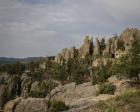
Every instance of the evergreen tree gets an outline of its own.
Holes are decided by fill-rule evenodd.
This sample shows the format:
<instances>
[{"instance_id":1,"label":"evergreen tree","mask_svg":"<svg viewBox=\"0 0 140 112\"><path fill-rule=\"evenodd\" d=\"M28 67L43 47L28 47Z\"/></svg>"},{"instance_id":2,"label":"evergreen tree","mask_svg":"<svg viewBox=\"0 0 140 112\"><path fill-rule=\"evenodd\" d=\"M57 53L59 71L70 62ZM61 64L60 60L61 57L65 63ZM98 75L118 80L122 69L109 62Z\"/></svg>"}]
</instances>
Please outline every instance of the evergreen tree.
<instances>
[{"instance_id":1,"label":"evergreen tree","mask_svg":"<svg viewBox=\"0 0 140 112\"><path fill-rule=\"evenodd\" d=\"M104 50L106 46L105 42L105 38L102 38L100 43L101 49L102 50Z\"/></svg>"}]
</instances>

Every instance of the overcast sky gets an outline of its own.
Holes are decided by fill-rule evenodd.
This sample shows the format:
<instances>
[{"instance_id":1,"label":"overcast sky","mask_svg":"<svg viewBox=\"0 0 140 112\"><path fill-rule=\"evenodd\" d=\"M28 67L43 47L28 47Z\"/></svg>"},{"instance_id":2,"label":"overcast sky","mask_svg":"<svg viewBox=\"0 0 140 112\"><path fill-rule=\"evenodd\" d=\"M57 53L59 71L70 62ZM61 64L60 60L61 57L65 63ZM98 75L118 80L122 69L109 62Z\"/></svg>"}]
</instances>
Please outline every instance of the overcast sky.
<instances>
[{"instance_id":1,"label":"overcast sky","mask_svg":"<svg viewBox=\"0 0 140 112\"><path fill-rule=\"evenodd\" d=\"M127 27L135 27L140 28L140 0L0 0L0 56L15 57L41 56L46 56L55 55L59 52L65 47L70 47L75 46L79 47L83 42L84 35L89 35L94 37L94 38L98 37L102 37L104 36L108 37L115 33L119 34Z\"/></svg>"}]
</instances>

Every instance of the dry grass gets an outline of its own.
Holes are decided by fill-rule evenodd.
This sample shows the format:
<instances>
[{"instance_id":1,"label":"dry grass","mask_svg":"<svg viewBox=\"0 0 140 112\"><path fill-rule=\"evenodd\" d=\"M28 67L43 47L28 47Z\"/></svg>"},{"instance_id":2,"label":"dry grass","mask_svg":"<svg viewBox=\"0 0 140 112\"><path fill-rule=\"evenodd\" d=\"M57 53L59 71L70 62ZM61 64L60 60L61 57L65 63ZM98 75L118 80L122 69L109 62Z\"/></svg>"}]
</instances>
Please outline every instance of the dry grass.
<instances>
[{"instance_id":1,"label":"dry grass","mask_svg":"<svg viewBox=\"0 0 140 112\"><path fill-rule=\"evenodd\" d=\"M127 91L127 92L123 94L110 99L106 101L101 101L97 104L92 107L91 107L83 111L86 112L140 112L140 90L131 90Z\"/></svg>"}]
</instances>

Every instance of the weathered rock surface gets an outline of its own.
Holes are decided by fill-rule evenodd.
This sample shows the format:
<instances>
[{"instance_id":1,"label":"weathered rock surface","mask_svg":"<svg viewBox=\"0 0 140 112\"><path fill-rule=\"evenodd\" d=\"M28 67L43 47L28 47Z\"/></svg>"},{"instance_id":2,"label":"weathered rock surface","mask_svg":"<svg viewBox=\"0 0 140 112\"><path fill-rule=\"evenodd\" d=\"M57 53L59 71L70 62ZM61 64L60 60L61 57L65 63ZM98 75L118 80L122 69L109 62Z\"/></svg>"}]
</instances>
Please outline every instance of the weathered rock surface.
<instances>
[{"instance_id":1,"label":"weathered rock surface","mask_svg":"<svg viewBox=\"0 0 140 112\"><path fill-rule=\"evenodd\" d=\"M14 96L18 95L18 88L19 90L18 85L18 79L16 75L14 76L12 76L6 73L2 73L1 75L0 73L0 110L2 108L5 103L13 97L16 97Z\"/></svg>"},{"instance_id":2,"label":"weathered rock surface","mask_svg":"<svg viewBox=\"0 0 140 112\"><path fill-rule=\"evenodd\" d=\"M21 100L21 98L17 98L17 99L12 100L8 102L7 103L4 108L4 112L14 112L16 107Z\"/></svg>"},{"instance_id":3,"label":"weathered rock surface","mask_svg":"<svg viewBox=\"0 0 140 112\"><path fill-rule=\"evenodd\" d=\"M46 112L47 111L46 108L47 103L46 105L46 99L44 98L31 98L25 99L21 98L17 98L17 99L9 101L5 106L4 111L5 112L14 112L12 111L17 112Z\"/></svg>"},{"instance_id":4,"label":"weathered rock surface","mask_svg":"<svg viewBox=\"0 0 140 112\"><path fill-rule=\"evenodd\" d=\"M1 110L3 106L6 102L7 100L6 96L7 98L7 91L8 87L5 85L1 85L0 88L0 108Z\"/></svg>"},{"instance_id":5,"label":"weathered rock surface","mask_svg":"<svg viewBox=\"0 0 140 112\"><path fill-rule=\"evenodd\" d=\"M102 100L106 100L115 96L121 94L126 91L126 90L135 88L135 87L131 85L133 84L131 80L125 79L120 80L117 76L113 76L108 79L108 83L111 83L117 87L116 91L114 95L102 94L101 94L97 96L97 94L99 90L99 86L97 85L92 86L90 82L84 83L79 85L75 85L75 83L70 83L62 86L62 85L59 86L52 90L52 94L55 94L53 98L54 99L63 101L68 105L72 108L71 109L65 112L80 112L87 108L88 108L94 105L100 101ZM10 101L5 105L4 112L13 112L9 110L14 110L14 112L41 112L46 112L46 108L47 104L46 105L47 97L45 98L28 98L28 99L18 98L14 100ZM20 99L20 101L18 100Z\"/></svg>"},{"instance_id":6,"label":"weathered rock surface","mask_svg":"<svg viewBox=\"0 0 140 112\"><path fill-rule=\"evenodd\" d=\"M98 38L96 38L96 43L94 51L94 54L99 56L101 53L100 40L99 42Z\"/></svg>"},{"instance_id":7,"label":"weathered rock surface","mask_svg":"<svg viewBox=\"0 0 140 112\"><path fill-rule=\"evenodd\" d=\"M55 95L54 99L63 101L68 105L72 108L71 109L65 112L79 112L84 109L91 106L92 105L96 104L97 102L101 100L105 100L109 98L113 97L113 95L101 95L97 96L97 94L99 90L98 85L93 86L89 81L88 83L84 83L79 85L75 85L75 83L65 84L67 85L61 86L60 86L56 88L51 92L54 93L57 91L62 91L60 92L56 95Z\"/></svg>"},{"instance_id":8,"label":"weathered rock surface","mask_svg":"<svg viewBox=\"0 0 140 112\"><path fill-rule=\"evenodd\" d=\"M55 58L55 62L62 63L64 60L67 61L71 58L73 58L76 51L76 49L77 48L73 47L69 49L68 48L64 48L61 52L61 53L58 54Z\"/></svg>"},{"instance_id":9,"label":"weathered rock surface","mask_svg":"<svg viewBox=\"0 0 140 112\"><path fill-rule=\"evenodd\" d=\"M113 58L119 57L118 52L118 51L121 52L128 52L128 50L131 46L132 42L132 40L136 39L140 39L140 30L132 28L131 29L127 28L128 29L125 29L123 33L119 36L116 35L108 39L108 41L107 41L105 49L101 49L101 43L97 38L95 42L95 47L93 44L93 40L88 38L90 37L88 36L86 36L84 42L84 43L80 48L79 50L78 48L81 58L85 59L83 58L87 57L85 56L92 52L93 56L98 56L102 54L104 57ZM55 57L55 61L61 63L59 62L63 60L61 59L65 59L66 61L71 58L72 58L71 54L71 50L66 48L64 50Z\"/></svg>"},{"instance_id":10,"label":"weathered rock surface","mask_svg":"<svg viewBox=\"0 0 140 112\"><path fill-rule=\"evenodd\" d=\"M124 43L125 49L128 50L129 48L130 47L131 47L132 40L136 39L134 40L140 40L140 30L139 30L135 28L130 28L132 29L128 28L127 29L126 28L122 34L121 34L120 38Z\"/></svg>"},{"instance_id":11,"label":"weathered rock surface","mask_svg":"<svg viewBox=\"0 0 140 112\"><path fill-rule=\"evenodd\" d=\"M46 106L47 106L45 98L29 98L27 99L22 99L18 104L15 109L15 112L46 112Z\"/></svg>"},{"instance_id":12,"label":"weathered rock surface","mask_svg":"<svg viewBox=\"0 0 140 112\"><path fill-rule=\"evenodd\" d=\"M29 97L29 93L31 88L32 81L32 77L27 74L29 73L23 73L21 77L21 88L20 92L21 90L21 95L20 96L25 98Z\"/></svg>"},{"instance_id":13,"label":"weathered rock surface","mask_svg":"<svg viewBox=\"0 0 140 112\"><path fill-rule=\"evenodd\" d=\"M109 83L111 83L116 86L115 96L116 95L121 94L125 92L130 89L133 90L131 89L135 89L140 88L140 85L135 84L132 79L127 79L125 78L119 79L117 75L110 77L108 80Z\"/></svg>"},{"instance_id":14,"label":"weathered rock surface","mask_svg":"<svg viewBox=\"0 0 140 112\"><path fill-rule=\"evenodd\" d=\"M94 49L93 43L93 39L91 38L90 40L88 35L87 37L86 35L84 42L84 43L80 49L80 52L81 58L85 58L87 54L88 56L90 52L91 53L92 53Z\"/></svg>"}]
</instances>

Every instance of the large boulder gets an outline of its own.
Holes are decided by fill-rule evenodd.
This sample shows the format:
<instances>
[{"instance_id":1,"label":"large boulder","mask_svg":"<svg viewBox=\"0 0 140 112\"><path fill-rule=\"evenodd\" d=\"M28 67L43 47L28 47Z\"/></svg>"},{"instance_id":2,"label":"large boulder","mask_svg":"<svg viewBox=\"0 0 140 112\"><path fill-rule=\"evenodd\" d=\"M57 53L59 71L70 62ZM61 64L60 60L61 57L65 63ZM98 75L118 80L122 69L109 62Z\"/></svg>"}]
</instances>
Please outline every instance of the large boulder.
<instances>
[{"instance_id":1,"label":"large boulder","mask_svg":"<svg viewBox=\"0 0 140 112\"><path fill-rule=\"evenodd\" d=\"M4 112L14 112L16 107L21 100L21 98L17 98L17 99L12 100L6 103L6 105L4 107Z\"/></svg>"},{"instance_id":2,"label":"large boulder","mask_svg":"<svg viewBox=\"0 0 140 112\"><path fill-rule=\"evenodd\" d=\"M98 92L98 85L93 86L89 81L88 83L78 84L80 85L75 85L75 83L70 83L63 86L61 86L61 85L57 87L53 90L52 89L52 94L55 94L54 96L54 99L60 100L65 102L68 105L72 106L77 105L75 102L79 102L79 104L82 103L82 99L86 100L87 102L88 100L89 99L96 96ZM56 94L54 93L58 93Z\"/></svg>"},{"instance_id":3,"label":"large boulder","mask_svg":"<svg viewBox=\"0 0 140 112\"><path fill-rule=\"evenodd\" d=\"M128 90L131 90L136 89L140 87L140 85L135 84L132 79L128 79L123 77L121 79L117 76L119 75L113 75L115 76L110 76L112 77L108 78L108 82L111 83L116 86L115 96L116 95L118 95L124 93Z\"/></svg>"},{"instance_id":4,"label":"large boulder","mask_svg":"<svg viewBox=\"0 0 140 112\"><path fill-rule=\"evenodd\" d=\"M18 105L16 106L15 111L16 112L46 112L47 103L46 99L42 98L27 98L29 99L24 99L20 101Z\"/></svg>"},{"instance_id":5,"label":"large boulder","mask_svg":"<svg viewBox=\"0 0 140 112\"><path fill-rule=\"evenodd\" d=\"M37 81L36 81L32 83L31 86L31 90L29 91L34 92L39 92L40 90L40 86L41 84Z\"/></svg>"},{"instance_id":6,"label":"large boulder","mask_svg":"<svg viewBox=\"0 0 140 112\"><path fill-rule=\"evenodd\" d=\"M48 111L46 109L47 105L46 100L45 98L31 98L25 99L21 98L17 98L17 99L9 101L5 106L4 108L4 112L44 112Z\"/></svg>"}]
</instances>

